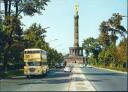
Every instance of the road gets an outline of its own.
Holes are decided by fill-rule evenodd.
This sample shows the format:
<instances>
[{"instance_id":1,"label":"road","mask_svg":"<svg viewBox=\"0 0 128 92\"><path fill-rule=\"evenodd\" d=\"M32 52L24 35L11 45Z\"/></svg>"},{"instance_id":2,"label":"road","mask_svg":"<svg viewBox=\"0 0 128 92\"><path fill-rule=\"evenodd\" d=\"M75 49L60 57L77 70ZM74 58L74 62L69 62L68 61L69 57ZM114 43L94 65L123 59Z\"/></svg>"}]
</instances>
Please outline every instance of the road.
<instances>
[{"instance_id":1,"label":"road","mask_svg":"<svg viewBox=\"0 0 128 92\"><path fill-rule=\"evenodd\" d=\"M63 72L63 69L54 69L50 70L48 74L42 77L35 77L28 79L24 76L18 76L14 78L10 79L4 79L0 80L0 91L69 91L76 90L74 91L86 90L107 91L127 91L127 76L126 74L118 73L106 70L93 68L80 68L76 67L78 68L73 68L74 72L74 73ZM72 75L72 79L71 77ZM93 88L94 86L94 90Z\"/></svg>"},{"instance_id":2,"label":"road","mask_svg":"<svg viewBox=\"0 0 128 92\"><path fill-rule=\"evenodd\" d=\"M87 68L82 68L83 73L86 77L91 83L97 91L126 91L128 90L127 85L128 87L127 80L127 76L128 78L127 74L124 74L110 71L101 69L93 68L89 68L85 67Z\"/></svg>"},{"instance_id":3,"label":"road","mask_svg":"<svg viewBox=\"0 0 128 92\"><path fill-rule=\"evenodd\" d=\"M19 76L15 78L9 79L4 79L0 80L0 91L68 91L68 86L70 82L70 78L69 77L70 73L66 73L62 71L64 70L60 69L52 69L54 70L50 70L47 75L46 75L42 77L35 77L28 79L24 76Z\"/></svg>"}]
</instances>

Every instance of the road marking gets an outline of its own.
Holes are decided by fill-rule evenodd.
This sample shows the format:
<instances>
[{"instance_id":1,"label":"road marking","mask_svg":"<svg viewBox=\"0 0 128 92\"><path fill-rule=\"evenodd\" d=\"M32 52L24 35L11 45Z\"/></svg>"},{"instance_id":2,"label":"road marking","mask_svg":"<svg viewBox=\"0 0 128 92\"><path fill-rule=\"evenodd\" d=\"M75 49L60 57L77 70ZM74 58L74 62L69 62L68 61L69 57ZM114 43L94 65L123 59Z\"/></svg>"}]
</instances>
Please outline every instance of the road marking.
<instances>
[{"instance_id":1,"label":"road marking","mask_svg":"<svg viewBox=\"0 0 128 92\"><path fill-rule=\"evenodd\" d=\"M78 68L73 68L73 72L72 70L73 73L71 77L71 81L69 89L69 91L96 91L96 90L92 85L82 73L81 69L77 67Z\"/></svg>"},{"instance_id":2,"label":"road marking","mask_svg":"<svg viewBox=\"0 0 128 92\"><path fill-rule=\"evenodd\" d=\"M70 74L69 78L70 80L68 86L68 92L70 91L71 81L72 79Z\"/></svg>"},{"instance_id":3,"label":"road marking","mask_svg":"<svg viewBox=\"0 0 128 92\"><path fill-rule=\"evenodd\" d=\"M74 79L75 75L72 73L71 77L70 75L71 79L68 91L70 92L71 91L77 91L76 88L75 83L72 81L76 80Z\"/></svg>"}]
</instances>

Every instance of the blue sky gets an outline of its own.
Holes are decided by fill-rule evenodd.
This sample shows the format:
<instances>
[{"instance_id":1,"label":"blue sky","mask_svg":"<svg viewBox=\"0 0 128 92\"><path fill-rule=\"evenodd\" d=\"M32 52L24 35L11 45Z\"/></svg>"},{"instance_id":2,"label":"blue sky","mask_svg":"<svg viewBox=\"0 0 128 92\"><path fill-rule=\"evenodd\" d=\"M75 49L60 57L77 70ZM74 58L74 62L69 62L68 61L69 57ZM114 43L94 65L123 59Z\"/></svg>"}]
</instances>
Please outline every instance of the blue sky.
<instances>
[{"instance_id":1,"label":"blue sky","mask_svg":"<svg viewBox=\"0 0 128 92\"><path fill-rule=\"evenodd\" d=\"M46 41L49 42L50 42L50 46L65 54L69 52L69 47L71 47L73 46L74 30L74 6L75 0L50 0L52 1L48 3L48 6L46 6L46 10L44 12L43 10L43 15L37 15L33 17L24 16L22 20L25 25L26 28L30 26L31 24L36 22L37 23L42 25L42 27L51 27L47 29L47 31L46 36L47 34ZM82 45L82 41L87 38L90 37L92 37L97 38L99 34L99 26L102 21L105 21L112 16L113 13L119 13L126 16L127 14L127 0L78 0L79 6L79 42L80 46ZM126 19L125 17L123 21L122 20L122 25L124 25L126 27L127 24ZM54 41L51 41L55 39L59 39Z\"/></svg>"}]
</instances>

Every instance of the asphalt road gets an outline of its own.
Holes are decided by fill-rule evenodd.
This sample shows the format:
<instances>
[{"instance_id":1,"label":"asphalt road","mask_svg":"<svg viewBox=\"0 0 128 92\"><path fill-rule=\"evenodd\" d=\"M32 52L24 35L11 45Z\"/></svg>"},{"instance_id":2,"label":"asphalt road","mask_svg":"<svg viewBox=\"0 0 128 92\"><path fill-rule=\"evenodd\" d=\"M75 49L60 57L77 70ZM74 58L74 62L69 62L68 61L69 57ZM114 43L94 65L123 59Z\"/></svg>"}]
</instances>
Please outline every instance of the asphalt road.
<instances>
[{"instance_id":1,"label":"asphalt road","mask_svg":"<svg viewBox=\"0 0 128 92\"><path fill-rule=\"evenodd\" d=\"M68 91L68 86L70 82L70 76L69 78L70 73L66 72L67 73L63 72L63 70L61 69L53 69L55 70L50 70L47 75L46 75L42 77L33 77L29 79L28 79L24 76L18 76L14 78L8 79L4 79L0 80L0 91Z\"/></svg>"},{"instance_id":2,"label":"asphalt road","mask_svg":"<svg viewBox=\"0 0 128 92\"><path fill-rule=\"evenodd\" d=\"M87 68L82 68L83 73L86 77L91 83L96 90L97 91L128 91L127 85L128 87L127 80L127 76L128 78L127 74L124 74L110 71L101 69L91 68L85 67Z\"/></svg>"},{"instance_id":3,"label":"asphalt road","mask_svg":"<svg viewBox=\"0 0 128 92\"><path fill-rule=\"evenodd\" d=\"M28 79L24 76L18 76L14 78L8 79L4 79L0 80L0 91L69 91L69 90L72 85L70 84L71 82L71 78L69 77L71 73L65 72L61 69L51 69L48 74L42 77L35 77ZM83 67L85 68L81 68L82 72L77 74L76 78L76 82L78 81L79 77L78 79L77 77L81 75L81 74L86 77L85 82L88 80L91 84L96 90L97 91L127 91L127 74L118 73L106 70L101 69L91 68ZM86 86L85 88L89 88L88 86L81 84L84 86ZM78 85L79 87L80 85L80 84ZM81 81L83 81L82 79ZM77 84L79 83L75 83Z\"/></svg>"}]
</instances>

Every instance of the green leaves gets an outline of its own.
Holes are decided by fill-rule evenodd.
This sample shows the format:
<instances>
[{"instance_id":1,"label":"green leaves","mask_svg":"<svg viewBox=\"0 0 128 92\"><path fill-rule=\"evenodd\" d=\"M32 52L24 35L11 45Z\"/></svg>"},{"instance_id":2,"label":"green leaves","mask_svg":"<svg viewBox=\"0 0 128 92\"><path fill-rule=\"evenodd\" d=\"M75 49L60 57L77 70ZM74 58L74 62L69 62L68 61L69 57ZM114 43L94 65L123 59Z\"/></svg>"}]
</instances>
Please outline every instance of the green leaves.
<instances>
[{"instance_id":1,"label":"green leaves","mask_svg":"<svg viewBox=\"0 0 128 92\"><path fill-rule=\"evenodd\" d=\"M24 40L28 41L27 42L27 44L26 48L30 47L29 48L37 47L42 48L42 44L43 45L46 43L44 37L45 39L45 36L46 30L41 27L41 25L38 25L35 23L31 25L24 33Z\"/></svg>"},{"instance_id":2,"label":"green leaves","mask_svg":"<svg viewBox=\"0 0 128 92\"><path fill-rule=\"evenodd\" d=\"M115 44L116 46L116 41L118 38L117 33L124 37L124 39L126 34L126 30L121 24L121 22L123 18L121 17L123 16L118 13L114 13L110 19L107 20L109 21L103 21L101 24L99 29L100 31L99 41L102 46L103 44L103 48L104 46L105 48L109 46L111 44Z\"/></svg>"},{"instance_id":3,"label":"green leaves","mask_svg":"<svg viewBox=\"0 0 128 92\"><path fill-rule=\"evenodd\" d=\"M104 21L100 24L99 29L100 34L98 38L99 39L95 39L91 37L86 39L85 41L84 39L83 45L82 43L84 49L85 49L86 54L86 58L88 58L89 62L90 63L96 65L115 67L118 68L116 67L128 66L126 65L127 57L126 52L127 54L126 45L127 41L125 37L126 36L126 32L127 32L124 26L121 25L122 19L123 21L123 16L118 13L114 13L111 18L110 18L106 21ZM119 37L123 36L123 40L118 44L120 45L116 46L116 41L117 41ZM101 46L100 47L97 51L96 48L97 46ZM117 35L118 34L122 35L121 36Z\"/></svg>"},{"instance_id":4,"label":"green leaves","mask_svg":"<svg viewBox=\"0 0 128 92\"><path fill-rule=\"evenodd\" d=\"M23 13L26 15L33 16L35 13L40 14L42 13L41 10L45 10L45 7L49 1L50 0L3 0L4 10L4 19L1 27L1 23L0 24L0 56L0 60L2 60L4 64L4 68L6 72L7 68L7 66L8 62L15 61L13 62L23 61L23 53L22 53L25 48L40 48L45 50L49 48L48 43L45 42L45 36L46 30L41 27L41 25L34 24L24 32L23 31L22 25L23 25L20 20L21 18L20 14ZM1 19L0 21L1 22Z\"/></svg>"},{"instance_id":5,"label":"green leaves","mask_svg":"<svg viewBox=\"0 0 128 92\"><path fill-rule=\"evenodd\" d=\"M23 1L19 3L19 7L20 11L18 12L22 12L26 15L28 15L33 16L35 13L42 14L41 10L45 10L45 6L47 6L47 2L51 1L49 0L21 0Z\"/></svg>"},{"instance_id":6,"label":"green leaves","mask_svg":"<svg viewBox=\"0 0 128 92\"><path fill-rule=\"evenodd\" d=\"M110 45L110 40L108 32L108 28L109 29L107 25L107 22L103 21L101 24L99 29L100 33L98 40L101 45L106 48L106 47Z\"/></svg>"},{"instance_id":7,"label":"green leaves","mask_svg":"<svg viewBox=\"0 0 128 92\"><path fill-rule=\"evenodd\" d=\"M92 52L95 47L96 49L96 47L98 44L97 39L95 39L91 37L87 38L86 40L84 40L82 45L86 52L87 51L91 53Z\"/></svg>"},{"instance_id":8,"label":"green leaves","mask_svg":"<svg viewBox=\"0 0 128 92\"><path fill-rule=\"evenodd\" d=\"M48 62L49 66L53 66L57 63L62 61L63 59L63 55L62 54L57 52L58 51L50 47L49 46L48 44L45 40L45 36L46 30L45 29L40 26L42 25L39 25L35 23L33 24L25 31L24 32L24 40L26 41L25 44L25 48L38 48L46 50L48 54L48 55L47 59L48 57Z\"/></svg>"},{"instance_id":9,"label":"green leaves","mask_svg":"<svg viewBox=\"0 0 128 92\"><path fill-rule=\"evenodd\" d=\"M98 61L98 56L101 50L100 44L99 44L98 40L91 37L87 38L86 40L84 40L82 45L84 50L85 50L86 58L87 63L88 61L88 57L91 53L94 57L95 58L96 58L97 63Z\"/></svg>"}]
</instances>

